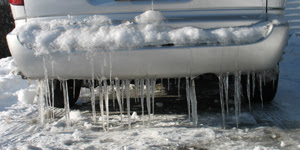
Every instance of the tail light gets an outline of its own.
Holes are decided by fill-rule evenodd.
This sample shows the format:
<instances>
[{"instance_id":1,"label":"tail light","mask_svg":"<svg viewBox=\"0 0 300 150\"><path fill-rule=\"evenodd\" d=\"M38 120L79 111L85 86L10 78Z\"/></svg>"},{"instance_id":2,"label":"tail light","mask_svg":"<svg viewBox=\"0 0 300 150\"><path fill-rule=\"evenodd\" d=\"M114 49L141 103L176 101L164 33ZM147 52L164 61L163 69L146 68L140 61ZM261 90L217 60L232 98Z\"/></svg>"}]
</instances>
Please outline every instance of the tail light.
<instances>
[{"instance_id":1,"label":"tail light","mask_svg":"<svg viewBox=\"0 0 300 150\"><path fill-rule=\"evenodd\" d=\"M9 2L13 5L24 5L24 0L9 0Z\"/></svg>"}]
</instances>

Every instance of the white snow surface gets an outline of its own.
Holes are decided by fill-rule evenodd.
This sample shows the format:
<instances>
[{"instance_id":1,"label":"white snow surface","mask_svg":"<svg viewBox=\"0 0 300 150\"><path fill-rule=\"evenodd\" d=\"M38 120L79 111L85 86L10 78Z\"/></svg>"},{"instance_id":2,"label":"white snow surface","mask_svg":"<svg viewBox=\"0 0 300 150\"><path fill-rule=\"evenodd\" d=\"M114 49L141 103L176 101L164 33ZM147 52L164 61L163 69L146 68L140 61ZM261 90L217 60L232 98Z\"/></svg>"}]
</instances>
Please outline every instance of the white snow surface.
<instances>
[{"instance_id":1,"label":"white snow surface","mask_svg":"<svg viewBox=\"0 0 300 150\"><path fill-rule=\"evenodd\" d=\"M127 130L126 123L126 117L121 123L119 115L110 115L111 119L110 123L117 124L108 131L104 132L97 124L93 124L90 112L76 110L72 110L70 116L72 124L71 128L66 128L63 111L59 109L55 110L55 119L46 123L43 125L39 123L38 116L37 103L34 98L35 84L21 78L13 59L9 57L0 60L0 149L6 149L10 150L21 149L75 149L159 149L248 149L259 150L288 149L295 150L300 149L300 131L298 126L284 130L280 127L274 126L264 126L263 123L270 121L270 119L263 116L261 125L255 121L254 113L246 112L242 112L240 121L242 125L244 123L251 125L239 129L233 128L224 129L221 127L222 121L220 113L212 114L202 114L199 118L201 125L196 128L187 125L186 120L186 115L154 115L154 119L151 126L143 125L135 113L132 117L136 120L133 124L132 129ZM300 64L300 27L299 29L300 22L300 2L297 0L288 0L286 13L290 22L292 22L290 31L291 35L283 60L280 64L280 78L278 92L272 106L277 106L274 113L279 113L282 111L288 114L279 116L283 124L293 120L292 125L300 121L300 101L300 72L299 68ZM35 47L44 48L43 41L48 40L53 40L63 35L67 32L72 33L67 27L72 27L69 22L59 21L59 19L54 27L55 32L51 31L40 34L38 28L42 27L49 28L49 24L36 23L23 28L29 31L35 30L34 34L38 35L45 38L33 38L30 47ZM118 26L114 27L104 26L100 28L115 28L108 31L112 33L123 32L131 32L134 27L131 23L125 23ZM104 17L95 17L90 19L91 23L98 21L101 24L110 24L109 19ZM229 123L234 124L234 115L225 120ZM136 18L137 23L149 23L141 18ZM77 39L67 39L65 47ZM121 25L128 26L128 30L119 30ZM49 49L42 49L39 53L49 52ZM265 113L263 110L258 110L257 114L261 115ZM41 45L35 45L37 40L40 40ZM180 32L186 29L182 28L175 31ZM153 27L156 28L156 25L150 25L149 28ZM160 23L163 19L155 20ZM98 25L95 30L100 29ZM90 24L87 20L86 24ZM190 28L194 30L199 29Z\"/></svg>"},{"instance_id":2,"label":"white snow surface","mask_svg":"<svg viewBox=\"0 0 300 150\"><path fill-rule=\"evenodd\" d=\"M175 46L204 44L211 45L219 44L223 45L238 44L245 44L254 42L259 40L266 36L273 24L272 21L270 23L266 22L257 24L247 27L237 27L214 29L206 30L190 26L179 28L173 28L165 24L163 15L158 11L149 10L138 16L137 15L132 23L128 21L120 24L113 24L111 19L106 16L97 15L85 18L83 21L77 21L70 19L63 19L47 21L32 21L18 27L14 30L18 35L19 40L28 48L35 50L35 55L47 54L58 51L65 51L69 52L79 50L87 51L104 50L129 49L146 47L149 46L160 46L166 44L174 44Z\"/></svg>"}]
</instances>

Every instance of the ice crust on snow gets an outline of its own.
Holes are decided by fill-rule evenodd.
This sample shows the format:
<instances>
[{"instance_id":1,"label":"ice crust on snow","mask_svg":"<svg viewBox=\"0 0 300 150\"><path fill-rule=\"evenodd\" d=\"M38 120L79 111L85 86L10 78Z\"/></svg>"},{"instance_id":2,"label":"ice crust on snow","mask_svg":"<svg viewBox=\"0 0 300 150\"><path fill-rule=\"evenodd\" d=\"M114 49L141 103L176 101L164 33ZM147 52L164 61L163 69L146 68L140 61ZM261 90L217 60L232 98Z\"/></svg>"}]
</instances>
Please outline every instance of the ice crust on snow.
<instances>
[{"instance_id":1,"label":"ice crust on snow","mask_svg":"<svg viewBox=\"0 0 300 150\"><path fill-rule=\"evenodd\" d=\"M270 29L273 23L260 23L247 27L239 27L212 29L202 29L190 26L179 28L174 28L166 24L163 15L158 11L149 10L138 16L136 16L132 22L128 21L118 24L114 24L112 20L106 16L97 15L88 17L80 21L75 21L75 19L60 19L48 21L32 21L16 28L13 32L17 33L19 40L26 47L35 50L35 55L47 54L59 51L65 51L69 52L76 51L87 51L106 50L129 49L140 48L150 46L161 46L165 44L173 44L176 46L203 45L218 45L248 44L259 40L266 36Z\"/></svg>"}]
</instances>

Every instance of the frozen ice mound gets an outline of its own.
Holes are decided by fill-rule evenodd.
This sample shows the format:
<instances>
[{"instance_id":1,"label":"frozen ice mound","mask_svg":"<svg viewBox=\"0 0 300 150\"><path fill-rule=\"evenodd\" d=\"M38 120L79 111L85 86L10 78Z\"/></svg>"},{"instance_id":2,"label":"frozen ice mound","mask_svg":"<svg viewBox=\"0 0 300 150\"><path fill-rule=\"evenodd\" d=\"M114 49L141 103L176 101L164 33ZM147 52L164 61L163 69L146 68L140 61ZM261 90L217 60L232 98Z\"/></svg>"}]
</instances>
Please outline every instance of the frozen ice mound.
<instances>
[{"instance_id":1,"label":"frozen ice mound","mask_svg":"<svg viewBox=\"0 0 300 150\"><path fill-rule=\"evenodd\" d=\"M47 54L59 51L65 51L69 52L76 51L88 51L125 49L125 50L150 46L161 46L167 44L172 44L176 46L209 45L221 45L246 44L255 42L267 36L271 28L272 24L267 22L255 24L251 26L243 27L236 27L213 29L202 29L190 26L179 28L174 28L168 25L164 21L166 20L159 11L153 11L149 10L140 15L135 17L134 21L127 21L120 24L113 24L111 19L106 16L101 16L97 15L88 17L80 21L76 21L73 19L60 19L48 21L32 21L16 28L13 32L16 32L21 43L26 47L34 50L36 55Z\"/></svg>"}]
</instances>

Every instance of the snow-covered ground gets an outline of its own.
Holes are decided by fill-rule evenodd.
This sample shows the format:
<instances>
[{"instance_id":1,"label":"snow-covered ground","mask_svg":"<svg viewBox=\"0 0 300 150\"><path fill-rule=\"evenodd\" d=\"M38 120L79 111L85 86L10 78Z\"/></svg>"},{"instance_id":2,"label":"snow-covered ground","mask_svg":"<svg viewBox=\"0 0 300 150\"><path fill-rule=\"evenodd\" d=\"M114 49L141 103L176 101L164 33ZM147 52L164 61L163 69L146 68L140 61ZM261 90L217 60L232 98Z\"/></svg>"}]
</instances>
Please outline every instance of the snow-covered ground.
<instances>
[{"instance_id":1,"label":"snow-covered ground","mask_svg":"<svg viewBox=\"0 0 300 150\"><path fill-rule=\"evenodd\" d=\"M174 114L168 115L155 115L149 127L146 120L144 126L141 120L141 116L134 113L131 118L132 122L132 128L128 130L126 118L121 123L119 115L110 115L111 119L110 123L111 125L110 131L103 131L101 127L101 119L94 124L89 111L72 110L70 115L72 127L66 128L64 114L63 110L55 109L55 118L44 125L40 124L38 117L37 101L35 97L36 84L22 79L12 58L0 59L0 149L194 149L253 149L257 150L264 149L300 149L300 68L300 0L288 0L286 14L291 26L290 33L291 36L283 60L280 64L280 76L278 92L274 101L270 104L265 105L264 110L260 107L254 107L251 114L246 108L242 110L240 121L241 127L238 129L234 127L234 115L228 115L226 122L230 125L225 129L222 128L221 110L218 112L200 113L199 118L200 125L196 128L192 128L187 122L187 116Z\"/></svg>"}]
</instances>

